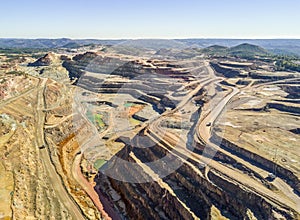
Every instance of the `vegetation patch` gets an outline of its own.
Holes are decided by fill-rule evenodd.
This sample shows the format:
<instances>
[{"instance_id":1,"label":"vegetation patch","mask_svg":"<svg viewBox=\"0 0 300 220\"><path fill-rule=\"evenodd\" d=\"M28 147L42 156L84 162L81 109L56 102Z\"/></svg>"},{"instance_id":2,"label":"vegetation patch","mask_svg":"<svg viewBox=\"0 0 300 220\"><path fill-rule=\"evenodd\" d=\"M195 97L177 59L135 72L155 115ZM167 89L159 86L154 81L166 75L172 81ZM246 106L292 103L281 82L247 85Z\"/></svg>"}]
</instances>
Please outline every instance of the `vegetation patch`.
<instances>
[{"instance_id":1,"label":"vegetation patch","mask_svg":"<svg viewBox=\"0 0 300 220\"><path fill-rule=\"evenodd\" d=\"M103 120L103 116L101 114L97 113L95 114L90 111L88 111L86 115L91 122L96 125L98 129L102 129L106 126Z\"/></svg>"},{"instance_id":2,"label":"vegetation patch","mask_svg":"<svg viewBox=\"0 0 300 220\"><path fill-rule=\"evenodd\" d=\"M94 168L98 170L106 163L106 160L102 159L97 159L99 160L96 160L94 164Z\"/></svg>"},{"instance_id":3,"label":"vegetation patch","mask_svg":"<svg viewBox=\"0 0 300 220\"><path fill-rule=\"evenodd\" d=\"M296 61L291 60L287 58L283 58L285 59L281 59L277 61L276 60L276 65L278 70L287 71L287 70L300 72L300 64L296 63Z\"/></svg>"}]
</instances>

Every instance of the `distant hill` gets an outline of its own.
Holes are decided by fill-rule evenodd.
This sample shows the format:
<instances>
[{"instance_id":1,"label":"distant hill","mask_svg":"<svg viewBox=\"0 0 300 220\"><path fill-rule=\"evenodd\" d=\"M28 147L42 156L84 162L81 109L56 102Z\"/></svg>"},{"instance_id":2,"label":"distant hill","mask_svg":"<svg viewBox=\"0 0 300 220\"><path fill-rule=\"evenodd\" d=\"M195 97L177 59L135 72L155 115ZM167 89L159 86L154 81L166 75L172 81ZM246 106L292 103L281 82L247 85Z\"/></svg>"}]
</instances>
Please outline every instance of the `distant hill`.
<instances>
[{"instance_id":1,"label":"distant hill","mask_svg":"<svg viewBox=\"0 0 300 220\"><path fill-rule=\"evenodd\" d=\"M251 56L258 55L265 55L269 54L269 52L263 48L259 46L247 43L245 43L229 48L228 51L231 55L243 56L244 55L253 55Z\"/></svg>"},{"instance_id":2,"label":"distant hill","mask_svg":"<svg viewBox=\"0 0 300 220\"><path fill-rule=\"evenodd\" d=\"M66 38L63 38L59 39L0 39L0 47L3 48L53 48L60 47L67 44L71 42L71 40Z\"/></svg>"},{"instance_id":3,"label":"distant hill","mask_svg":"<svg viewBox=\"0 0 300 220\"><path fill-rule=\"evenodd\" d=\"M91 44L100 45L111 45L124 44L128 46L135 45L143 46L143 43L146 48L156 49L167 48L202 48L208 48L206 52L212 51L219 52L224 49L226 49L221 47L236 47L237 45L246 44L256 45L263 48L276 54L284 55L284 54L300 56L300 39L178 39L167 41L169 40L153 40L149 39L143 40L109 40L87 39L71 39L67 38L53 39L18 39L10 38L8 39L4 38L0 39L0 48L31 48L48 49L65 47L70 48L74 46L82 46Z\"/></svg>"},{"instance_id":4,"label":"distant hill","mask_svg":"<svg viewBox=\"0 0 300 220\"><path fill-rule=\"evenodd\" d=\"M214 45L210 46L206 48L202 49L202 52L208 54L220 54L218 55L223 54L228 52L226 51L230 48L223 46L217 45Z\"/></svg>"},{"instance_id":5,"label":"distant hill","mask_svg":"<svg viewBox=\"0 0 300 220\"><path fill-rule=\"evenodd\" d=\"M213 45L218 45L226 47L234 47L238 45L246 43L256 45L266 49L268 51L281 55L295 55L300 56L300 39L179 39L177 40L193 47L197 46L201 48L205 48L209 47Z\"/></svg>"},{"instance_id":6,"label":"distant hill","mask_svg":"<svg viewBox=\"0 0 300 220\"><path fill-rule=\"evenodd\" d=\"M81 45L75 42L70 42L62 46L64 48L71 48L69 49L73 48L77 48L81 46Z\"/></svg>"},{"instance_id":7,"label":"distant hill","mask_svg":"<svg viewBox=\"0 0 300 220\"><path fill-rule=\"evenodd\" d=\"M66 38L54 39L16 39L12 38L8 39L4 38L0 39L0 48L46 48L50 49L55 48L61 48L65 46L75 46L75 44L79 46L93 44L112 45L124 42L124 40L108 40L86 39L81 39L75 40Z\"/></svg>"},{"instance_id":8,"label":"distant hill","mask_svg":"<svg viewBox=\"0 0 300 220\"><path fill-rule=\"evenodd\" d=\"M213 45L211 46L206 48L206 49L211 50L224 50L228 49L228 47L217 45Z\"/></svg>"},{"instance_id":9,"label":"distant hill","mask_svg":"<svg viewBox=\"0 0 300 220\"><path fill-rule=\"evenodd\" d=\"M247 43L244 43L233 47L228 48L228 47L217 45L210 46L206 48L202 49L202 52L206 54L213 55L225 56L226 55L236 56L245 57L252 57L262 55L266 55L271 53L259 46Z\"/></svg>"}]
</instances>

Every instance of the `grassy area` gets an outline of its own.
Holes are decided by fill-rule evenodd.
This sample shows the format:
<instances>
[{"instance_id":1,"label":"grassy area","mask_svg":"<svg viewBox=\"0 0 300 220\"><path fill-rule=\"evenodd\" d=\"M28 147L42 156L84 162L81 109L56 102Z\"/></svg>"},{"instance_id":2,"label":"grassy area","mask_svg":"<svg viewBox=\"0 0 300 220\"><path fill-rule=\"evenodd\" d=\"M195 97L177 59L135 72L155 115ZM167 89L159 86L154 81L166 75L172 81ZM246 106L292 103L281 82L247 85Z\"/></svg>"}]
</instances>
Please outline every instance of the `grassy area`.
<instances>
[{"instance_id":1,"label":"grassy area","mask_svg":"<svg viewBox=\"0 0 300 220\"><path fill-rule=\"evenodd\" d=\"M97 159L99 160L96 160L94 164L94 168L98 170L106 163L106 160L102 159Z\"/></svg>"},{"instance_id":2,"label":"grassy area","mask_svg":"<svg viewBox=\"0 0 300 220\"><path fill-rule=\"evenodd\" d=\"M96 114L94 117L95 121L100 128L101 128L105 127L105 123L104 123L102 118L103 116L99 114Z\"/></svg>"}]
</instances>

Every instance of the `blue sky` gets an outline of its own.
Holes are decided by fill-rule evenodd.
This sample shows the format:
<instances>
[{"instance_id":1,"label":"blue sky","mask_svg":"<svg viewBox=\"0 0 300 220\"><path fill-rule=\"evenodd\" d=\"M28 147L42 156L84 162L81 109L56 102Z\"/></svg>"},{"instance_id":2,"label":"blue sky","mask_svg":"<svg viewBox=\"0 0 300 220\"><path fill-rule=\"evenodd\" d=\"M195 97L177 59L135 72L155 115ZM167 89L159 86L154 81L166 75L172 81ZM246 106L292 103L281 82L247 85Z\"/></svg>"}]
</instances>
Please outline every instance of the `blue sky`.
<instances>
[{"instance_id":1,"label":"blue sky","mask_svg":"<svg viewBox=\"0 0 300 220\"><path fill-rule=\"evenodd\" d=\"M143 0L58 0L5 0L0 2L0 37L29 38L58 38L62 37L77 38L97 38L101 39L136 38L300 38L300 0L253 0L249 1L243 0L158 0L147 1Z\"/></svg>"}]
</instances>

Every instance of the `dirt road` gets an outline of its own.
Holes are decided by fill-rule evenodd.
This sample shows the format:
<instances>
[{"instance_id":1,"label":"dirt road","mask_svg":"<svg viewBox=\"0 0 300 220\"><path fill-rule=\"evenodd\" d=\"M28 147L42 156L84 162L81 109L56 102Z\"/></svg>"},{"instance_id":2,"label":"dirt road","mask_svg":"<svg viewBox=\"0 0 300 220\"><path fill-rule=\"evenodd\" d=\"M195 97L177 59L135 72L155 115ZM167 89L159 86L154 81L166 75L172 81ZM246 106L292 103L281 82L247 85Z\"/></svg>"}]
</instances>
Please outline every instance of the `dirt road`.
<instances>
[{"instance_id":1,"label":"dirt road","mask_svg":"<svg viewBox=\"0 0 300 220\"><path fill-rule=\"evenodd\" d=\"M43 111L45 106L44 93L46 83L48 79L41 79L38 88L37 111L36 135L37 141L37 148L43 145L47 147L40 150L40 156L43 161L44 169L47 173L52 186L60 200L65 206L69 211L73 219L80 220L84 220L85 218L81 211L73 199L67 191L64 185L60 176L56 171L55 167L52 162L49 150L45 141L44 134L45 114Z\"/></svg>"}]
</instances>

